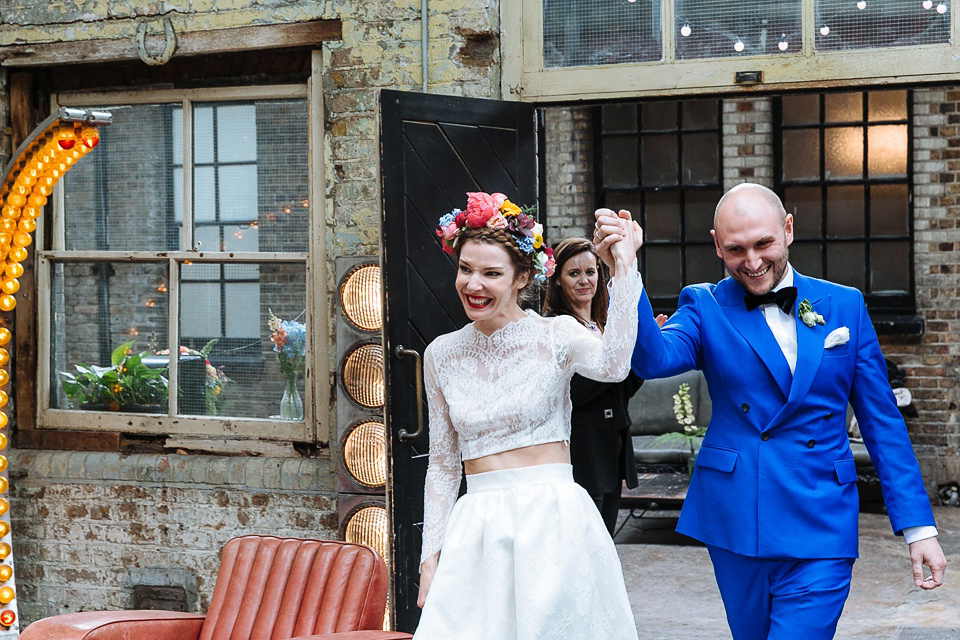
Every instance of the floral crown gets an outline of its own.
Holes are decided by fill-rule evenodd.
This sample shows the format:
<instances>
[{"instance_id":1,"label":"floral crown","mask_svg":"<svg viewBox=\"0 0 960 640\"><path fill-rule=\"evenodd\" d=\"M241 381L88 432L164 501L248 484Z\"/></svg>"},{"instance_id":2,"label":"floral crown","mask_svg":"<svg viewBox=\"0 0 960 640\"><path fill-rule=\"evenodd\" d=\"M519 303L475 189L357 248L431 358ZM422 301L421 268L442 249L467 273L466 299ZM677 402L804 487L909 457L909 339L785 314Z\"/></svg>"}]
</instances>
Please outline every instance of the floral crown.
<instances>
[{"instance_id":1,"label":"floral crown","mask_svg":"<svg viewBox=\"0 0 960 640\"><path fill-rule=\"evenodd\" d=\"M520 207L509 201L503 193L468 192L466 211L455 209L451 212L440 217L436 232L440 236L443 251L453 255L464 228L488 228L494 230L502 229L511 234L521 250L530 256L536 271L534 278L537 282L545 282L547 277L553 275L556 266L552 249L543 243L543 226L533 218L535 207Z\"/></svg>"}]
</instances>

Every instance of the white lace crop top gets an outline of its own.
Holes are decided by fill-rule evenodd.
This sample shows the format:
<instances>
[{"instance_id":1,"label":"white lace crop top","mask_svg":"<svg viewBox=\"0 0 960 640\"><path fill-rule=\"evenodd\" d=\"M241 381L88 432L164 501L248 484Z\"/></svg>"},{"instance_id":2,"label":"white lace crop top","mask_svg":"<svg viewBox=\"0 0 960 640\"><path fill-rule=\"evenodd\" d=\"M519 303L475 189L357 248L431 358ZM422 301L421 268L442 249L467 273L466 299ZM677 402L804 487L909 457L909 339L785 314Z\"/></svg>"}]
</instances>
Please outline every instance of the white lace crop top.
<instances>
[{"instance_id":1,"label":"white lace crop top","mask_svg":"<svg viewBox=\"0 0 960 640\"><path fill-rule=\"evenodd\" d=\"M598 381L614 382L626 378L637 334L637 305L642 287L638 273L632 272L629 277L613 279L609 286L610 298L607 323L601 339L568 315L544 318L532 311L488 336L475 329L473 324L435 339L424 352L424 379L429 411L429 457L425 488L423 541L421 561L440 550L446 523L457 497L461 479L461 462L517 448L558 441L569 442L571 407L568 383L575 372Z\"/></svg>"}]
</instances>

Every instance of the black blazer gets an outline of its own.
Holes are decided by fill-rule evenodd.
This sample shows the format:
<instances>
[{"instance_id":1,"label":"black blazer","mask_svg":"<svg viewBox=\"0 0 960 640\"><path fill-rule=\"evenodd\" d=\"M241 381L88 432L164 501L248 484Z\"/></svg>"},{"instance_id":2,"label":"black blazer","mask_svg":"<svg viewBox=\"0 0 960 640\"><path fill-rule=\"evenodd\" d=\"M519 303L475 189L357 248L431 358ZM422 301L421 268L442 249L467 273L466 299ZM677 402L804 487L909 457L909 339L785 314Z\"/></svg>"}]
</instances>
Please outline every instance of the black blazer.
<instances>
[{"instance_id":1,"label":"black blazer","mask_svg":"<svg viewBox=\"0 0 960 640\"><path fill-rule=\"evenodd\" d=\"M644 381L631 372L626 379L618 383L602 383L575 374L571 381L572 416L571 451L574 480L592 494L619 492L621 481L625 480L628 487L632 488L638 485L635 456L630 432L631 420L628 411L628 402Z\"/></svg>"}]
</instances>

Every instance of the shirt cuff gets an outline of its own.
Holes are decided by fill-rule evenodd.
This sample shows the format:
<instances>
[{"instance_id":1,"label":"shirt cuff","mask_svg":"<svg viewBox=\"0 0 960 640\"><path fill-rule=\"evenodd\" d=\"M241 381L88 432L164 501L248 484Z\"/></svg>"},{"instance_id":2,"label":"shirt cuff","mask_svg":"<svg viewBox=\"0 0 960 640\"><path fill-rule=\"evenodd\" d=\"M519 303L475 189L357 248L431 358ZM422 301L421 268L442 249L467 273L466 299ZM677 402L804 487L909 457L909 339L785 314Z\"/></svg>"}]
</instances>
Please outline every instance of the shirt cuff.
<instances>
[{"instance_id":1,"label":"shirt cuff","mask_svg":"<svg viewBox=\"0 0 960 640\"><path fill-rule=\"evenodd\" d=\"M907 544L911 544L922 540L938 536L938 529L934 526L925 525L927 526L921 526L907 527L902 530L902 533Z\"/></svg>"}]
</instances>

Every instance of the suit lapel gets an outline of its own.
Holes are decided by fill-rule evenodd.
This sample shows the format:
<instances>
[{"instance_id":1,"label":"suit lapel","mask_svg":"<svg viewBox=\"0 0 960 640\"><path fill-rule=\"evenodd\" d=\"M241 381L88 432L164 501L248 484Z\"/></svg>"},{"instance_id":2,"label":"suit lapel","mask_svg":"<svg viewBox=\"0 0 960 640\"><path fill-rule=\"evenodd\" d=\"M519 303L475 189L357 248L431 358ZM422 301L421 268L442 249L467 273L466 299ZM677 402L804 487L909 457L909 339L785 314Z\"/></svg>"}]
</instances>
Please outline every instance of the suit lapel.
<instances>
[{"instance_id":1,"label":"suit lapel","mask_svg":"<svg viewBox=\"0 0 960 640\"><path fill-rule=\"evenodd\" d=\"M771 423L775 425L790 415L802 402L811 388L822 359L826 332L825 325L817 324L810 328L797 316L797 362L787 402ZM797 309L803 300L809 300L816 313L829 318L831 299L829 295L820 297L812 281L795 272L794 283L797 288Z\"/></svg>"},{"instance_id":2,"label":"suit lapel","mask_svg":"<svg viewBox=\"0 0 960 640\"><path fill-rule=\"evenodd\" d=\"M773 376L785 399L787 398L791 387L791 373L781 350L769 327L761 310L747 311L744 302L744 290L731 278L727 278L717 285L718 301L728 321L751 347Z\"/></svg>"}]
</instances>

